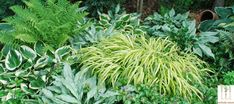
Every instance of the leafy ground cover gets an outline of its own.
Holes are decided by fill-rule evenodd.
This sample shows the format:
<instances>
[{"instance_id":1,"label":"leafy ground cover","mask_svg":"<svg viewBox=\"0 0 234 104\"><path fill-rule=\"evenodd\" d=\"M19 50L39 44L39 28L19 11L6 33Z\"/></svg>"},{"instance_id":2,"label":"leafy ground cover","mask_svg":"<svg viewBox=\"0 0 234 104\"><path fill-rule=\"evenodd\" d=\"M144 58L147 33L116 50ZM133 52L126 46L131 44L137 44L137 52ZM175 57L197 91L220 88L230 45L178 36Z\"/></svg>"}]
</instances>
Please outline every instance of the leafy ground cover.
<instances>
[{"instance_id":1,"label":"leafy ground cover","mask_svg":"<svg viewBox=\"0 0 234 104\"><path fill-rule=\"evenodd\" d=\"M80 2L72 3L66 0L28 0L23 2L25 6L13 6L11 8L15 15L2 19L6 22L0 24L0 41L3 46L0 53L0 103L7 104L66 104L166 104L170 103L183 104L215 104L217 101L217 84L225 84L229 85L234 83L233 65L234 23L234 7L223 7L215 8L215 12L219 15L219 20L208 20L204 21L197 27L195 21L188 16L189 12L183 14L177 13L173 8L166 14L155 13L141 20L139 13L126 13L119 5L115 5L116 7L104 12L100 11L91 13L93 3L89 8L80 6ZM188 5L190 5L191 0L188 0ZM92 17L92 15L97 15L98 17ZM89 4L90 0L84 3Z\"/></svg>"}]
</instances>

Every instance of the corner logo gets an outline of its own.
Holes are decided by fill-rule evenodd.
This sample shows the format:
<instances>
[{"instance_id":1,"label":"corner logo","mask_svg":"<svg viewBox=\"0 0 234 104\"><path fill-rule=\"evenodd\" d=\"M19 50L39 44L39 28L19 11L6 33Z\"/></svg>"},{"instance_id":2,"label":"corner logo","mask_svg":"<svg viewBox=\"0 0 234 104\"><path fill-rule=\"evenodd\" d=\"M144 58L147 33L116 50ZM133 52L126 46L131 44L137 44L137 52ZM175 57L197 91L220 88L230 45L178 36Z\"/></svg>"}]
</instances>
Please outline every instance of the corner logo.
<instances>
[{"instance_id":1,"label":"corner logo","mask_svg":"<svg viewBox=\"0 0 234 104\"><path fill-rule=\"evenodd\" d=\"M219 85L218 88L218 104L234 104L234 85Z\"/></svg>"}]
</instances>

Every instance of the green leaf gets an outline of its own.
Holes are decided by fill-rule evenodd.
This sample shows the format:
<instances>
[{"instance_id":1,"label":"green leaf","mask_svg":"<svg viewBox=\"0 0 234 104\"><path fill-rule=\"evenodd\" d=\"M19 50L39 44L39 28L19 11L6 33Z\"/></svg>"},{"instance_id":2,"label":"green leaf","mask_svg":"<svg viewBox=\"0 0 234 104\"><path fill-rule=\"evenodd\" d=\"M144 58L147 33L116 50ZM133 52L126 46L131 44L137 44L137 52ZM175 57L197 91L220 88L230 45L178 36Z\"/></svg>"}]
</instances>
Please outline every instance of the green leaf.
<instances>
[{"instance_id":1,"label":"green leaf","mask_svg":"<svg viewBox=\"0 0 234 104\"><path fill-rule=\"evenodd\" d=\"M36 52L34 50L27 46L24 45L20 47L20 51L24 58L29 60L33 61L37 56Z\"/></svg>"},{"instance_id":2,"label":"green leaf","mask_svg":"<svg viewBox=\"0 0 234 104\"><path fill-rule=\"evenodd\" d=\"M200 56L201 58L202 56L202 50L198 47L193 47L193 52Z\"/></svg>"},{"instance_id":3,"label":"green leaf","mask_svg":"<svg viewBox=\"0 0 234 104\"><path fill-rule=\"evenodd\" d=\"M11 70L11 71L14 70L20 66L22 62L22 55L16 50L12 51L9 51L6 57L5 62L6 69Z\"/></svg>"},{"instance_id":4,"label":"green leaf","mask_svg":"<svg viewBox=\"0 0 234 104\"><path fill-rule=\"evenodd\" d=\"M45 84L43 80L39 78L38 79L30 81L29 88L34 89L38 89L42 88Z\"/></svg>"},{"instance_id":5,"label":"green leaf","mask_svg":"<svg viewBox=\"0 0 234 104\"><path fill-rule=\"evenodd\" d=\"M34 66L35 70L37 68L41 68L47 65L49 61L49 56L44 56L42 57L37 60L35 65Z\"/></svg>"},{"instance_id":6,"label":"green leaf","mask_svg":"<svg viewBox=\"0 0 234 104\"><path fill-rule=\"evenodd\" d=\"M172 17L175 15L175 11L176 10L172 9L169 11L169 16Z\"/></svg>"},{"instance_id":7,"label":"green leaf","mask_svg":"<svg viewBox=\"0 0 234 104\"><path fill-rule=\"evenodd\" d=\"M122 16L121 15L120 20L123 22L128 22L130 19L130 15L128 14L126 14Z\"/></svg>"},{"instance_id":8,"label":"green leaf","mask_svg":"<svg viewBox=\"0 0 234 104\"><path fill-rule=\"evenodd\" d=\"M81 102L77 100L73 97L72 96L63 94L64 95L59 95L55 97L69 103L76 103Z\"/></svg>"},{"instance_id":9,"label":"green leaf","mask_svg":"<svg viewBox=\"0 0 234 104\"><path fill-rule=\"evenodd\" d=\"M49 98L53 98L54 97L52 92L46 89L42 89L42 92L45 96Z\"/></svg>"},{"instance_id":10,"label":"green leaf","mask_svg":"<svg viewBox=\"0 0 234 104\"><path fill-rule=\"evenodd\" d=\"M221 18L226 18L230 16L231 15L233 15L232 10L231 8L217 7L216 6L215 11Z\"/></svg>"},{"instance_id":11,"label":"green leaf","mask_svg":"<svg viewBox=\"0 0 234 104\"><path fill-rule=\"evenodd\" d=\"M60 61L62 58L64 56L70 53L71 51L71 47L67 46L63 46L65 47L62 47L56 50L55 53L55 58Z\"/></svg>"},{"instance_id":12,"label":"green leaf","mask_svg":"<svg viewBox=\"0 0 234 104\"><path fill-rule=\"evenodd\" d=\"M73 73L72 72L71 68L69 64L65 63L64 65L63 72L63 76L66 78L73 79L74 77Z\"/></svg>"},{"instance_id":13,"label":"green leaf","mask_svg":"<svg viewBox=\"0 0 234 104\"><path fill-rule=\"evenodd\" d=\"M207 46L203 44L199 44L199 46L205 55L210 57L215 58L215 57L210 48Z\"/></svg>"},{"instance_id":14,"label":"green leaf","mask_svg":"<svg viewBox=\"0 0 234 104\"><path fill-rule=\"evenodd\" d=\"M39 56L44 56L46 52L44 43L40 41L38 41L38 42L34 44L34 49Z\"/></svg>"}]
</instances>

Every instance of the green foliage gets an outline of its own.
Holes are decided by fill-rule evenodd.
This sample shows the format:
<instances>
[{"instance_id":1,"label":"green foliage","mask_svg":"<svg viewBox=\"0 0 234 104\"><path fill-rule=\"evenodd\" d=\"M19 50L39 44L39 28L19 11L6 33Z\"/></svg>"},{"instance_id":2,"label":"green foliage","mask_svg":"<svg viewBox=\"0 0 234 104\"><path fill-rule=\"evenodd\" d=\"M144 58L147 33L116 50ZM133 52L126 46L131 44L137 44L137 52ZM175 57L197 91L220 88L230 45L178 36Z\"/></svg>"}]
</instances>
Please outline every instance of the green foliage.
<instances>
[{"instance_id":1,"label":"green foliage","mask_svg":"<svg viewBox=\"0 0 234 104\"><path fill-rule=\"evenodd\" d=\"M130 85L122 87L121 92L120 98L124 104L166 104L170 103L183 104L189 104L189 102L185 100L181 97L177 96L174 97L160 94L157 89L156 87L151 87L141 84L143 85L137 85L137 87L131 86Z\"/></svg>"},{"instance_id":2,"label":"green foliage","mask_svg":"<svg viewBox=\"0 0 234 104\"><path fill-rule=\"evenodd\" d=\"M60 69L62 68L61 63L66 62L70 64L74 64L77 62L77 58L75 54L75 51L73 50L68 46L61 47L54 51L53 50L49 50L43 43L39 42L35 44L34 49L24 45L17 49L10 49L5 46L2 51L2 56L0 64L0 83L1 87L0 98L1 98L0 102L25 103L31 101L35 101L38 96L39 90L40 89L44 87L48 84L50 83L52 75L56 75L60 73Z\"/></svg>"},{"instance_id":3,"label":"green foliage","mask_svg":"<svg viewBox=\"0 0 234 104\"><path fill-rule=\"evenodd\" d=\"M234 72L232 71L230 72L225 73L224 77L223 75L224 84L231 85L233 85L234 83Z\"/></svg>"},{"instance_id":4,"label":"green foliage","mask_svg":"<svg viewBox=\"0 0 234 104\"><path fill-rule=\"evenodd\" d=\"M23 5L22 0L1 0L0 3L1 4L0 7L0 23L2 19L6 18L6 17L14 14L9 8L10 6L17 5L22 5L22 3Z\"/></svg>"},{"instance_id":5,"label":"green foliage","mask_svg":"<svg viewBox=\"0 0 234 104\"><path fill-rule=\"evenodd\" d=\"M53 81L53 86L49 86L43 89L42 90L42 96L41 96L43 103L58 104L65 104L63 103L70 104L101 104L99 103L106 104L111 104L115 102L115 96L119 94L118 93L108 90L107 91L104 87L100 88L101 87L97 86L97 81L95 77L89 77L86 72L87 72L87 69L80 71L74 75L73 73L74 73L71 69L71 68L68 64L64 64L63 72L62 75L58 76L55 76L55 81Z\"/></svg>"},{"instance_id":6,"label":"green foliage","mask_svg":"<svg viewBox=\"0 0 234 104\"><path fill-rule=\"evenodd\" d=\"M141 35L146 33L143 31L142 30L143 27L140 24L140 18L138 14L134 13L128 14L126 12L122 12L120 11L120 7L119 5L113 10L115 11L108 11L108 14L100 14L98 24L97 23L98 27L98 28L102 28L105 29L109 27L114 26L114 29L122 32L126 34Z\"/></svg>"},{"instance_id":7,"label":"green foliage","mask_svg":"<svg viewBox=\"0 0 234 104\"><path fill-rule=\"evenodd\" d=\"M209 46L209 43L214 43L218 41L219 40L217 36L216 38L217 33L215 32L202 32L198 34L196 32L196 25L195 21L192 21L188 19L188 13L182 14L176 14L173 8L169 13L167 13L163 16L157 13L156 13L153 15L146 18L145 23L146 29L151 36L163 37L167 37L178 44L183 51L188 51L193 52L202 57L205 55L206 56L210 57L215 58L215 57Z\"/></svg>"},{"instance_id":8,"label":"green foliage","mask_svg":"<svg viewBox=\"0 0 234 104\"><path fill-rule=\"evenodd\" d=\"M81 54L81 63L86 67L90 68L90 71L97 75L102 82L112 83L114 86L118 84L117 82L121 82L124 84L128 83L139 84L144 83L144 84L153 86L157 84L159 86L160 92L164 94L175 95L180 95L186 97L190 97L192 93L197 94L197 96L200 96L200 91L195 88L192 84L196 83L201 84L201 76L206 73L205 62L204 62L194 55L189 53L182 53L177 45L167 39L158 38L154 38L146 39L144 36L136 37L129 35L117 35L103 40L99 43L89 47L80 49L79 53Z\"/></svg>"},{"instance_id":9,"label":"green foliage","mask_svg":"<svg viewBox=\"0 0 234 104\"><path fill-rule=\"evenodd\" d=\"M82 47L89 46L98 42L102 40L103 38L112 36L113 35L120 32L121 33L135 35L141 35L145 34L145 31L143 31L143 27L140 24L140 20L139 15L135 14L126 14L126 12L121 12L120 9L120 5L116 6L115 10L111 11L113 10L108 11L108 14L103 14L105 13L100 14L99 19L99 21L95 21L91 27L86 29L86 30L81 32L73 38L71 42L73 47L76 49L78 49Z\"/></svg>"},{"instance_id":10,"label":"green foliage","mask_svg":"<svg viewBox=\"0 0 234 104\"><path fill-rule=\"evenodd\" d=\"M105 13L106 13L111 9L115 9L112 7L115 7L119 4L121 4L125 2L125 0L81 0L83 1L82 4L83 6L87 7L87 11L89 12L91 16L96 17L100 16L99 15L98 12Z\"/></svg>"},{"instance_id":11,"label":"green foliage","mask_svg":"<svg viewBox=\"0 0 234 104\"><path fill-rule=\"evenodd\" d=\"M3 32L1 33L0 42L4 44L12 45L27 44L32 44L37 42L38 41L42 41L47 44L56 49L57 48L67 43L68 39L69 39L78 32L82 30L87 27L88 24L84 25L84 17L87 13L83 12L83 10L79 7L79 3L71 5L67 0L48 0L48 1L44 3L39 0L30 0L28 1L24 1L25 5L26 3L27 8L24 9L23 7L19 6L14 6L10 8L15 12L15 16L10 17L5 19L5 21L11 25L13 25L12 26L14 30L12 31Z\"/></svg>"},{"instance_id":12,"label":"green foliage","mask_svg":"<svg viewBox=\"0 0 234 104\"><path fill-rule=\"evenodd\" d=\"M193 3L193 2L197 0L160 0L160 13L164 14L165 13L172 8L173 8L177 11L181 13L183 13L187 11L189 11L189 9Z\"/></svg>"},{"instance_id":13,"label":"green foliage","mask_svg":"<svg viewBox=\"0 0 234 104\"><path fill-rule=\"evenodd\" d=\"M234 61L234 45L233 47L234 41L234 19L234 8L232 7L219 7L214 9L219 16L219 19L217 20L209 20L202 22L200 26L200 30L205 31L214 31L220 33L218 34L219 38L219 42L215 44L212 46L212 50L214 50L216 58L215 62L213 65L217 68L215 69L225 71L229 70L232 70L234 67L233 63Z\"/></svg>"}]
</instances>

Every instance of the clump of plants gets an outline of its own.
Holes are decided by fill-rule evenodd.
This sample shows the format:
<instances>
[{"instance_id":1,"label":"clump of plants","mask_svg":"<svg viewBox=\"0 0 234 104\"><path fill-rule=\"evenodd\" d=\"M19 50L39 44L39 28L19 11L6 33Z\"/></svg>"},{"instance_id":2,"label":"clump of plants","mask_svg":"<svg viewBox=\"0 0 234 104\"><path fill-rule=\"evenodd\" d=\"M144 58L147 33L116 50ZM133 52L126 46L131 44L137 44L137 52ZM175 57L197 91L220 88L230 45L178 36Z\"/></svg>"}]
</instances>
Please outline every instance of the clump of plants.
<instances>
[{"instance_id":1,"label":"clump of plants","mask_svg":"<svg viewBox=\"0 0 234 104\"><path fill-rule=\"evenodd\" d=\"M74 72L69 65L65 63L64 66L62 74L63 75L55 76L54 75L55 81L51 82L54 84L51 86L46 86L48 87L42 89L41 92L41 99L43 103L54 103L59 104L57 103L76 104L99 104L103 103L108 104L113 104L116 100L116 96L119 95L118 93L110 90L106 90L106 88L102 86L101 87L97 85L97 81L95 76L91 77L87 74L87 69L86 69L79 71L75 74L74 73Z\"/></svg>"},{"instance_id":2,"label":"clump of plants","mask_svg":"<svg viewBox=\"0 0 234 104\"><path fill-rule=\"evenodd\" d=\"M45 2L44 2L40 0L31 0L27 1L23 1L27 7L25 9L21 6L15 6L11 7L11 10L13 10L15 14L14 16L3 19L13 27L13 30L5 32L1 32L0 42L4 44L12 45L16 45L21 46L19 45L26 44L31 45L37 42L38 41L42 41L46 44L50 45L53 48L58 48L66 44L70 38L80 31L86 27L86 25L84 25L84 18L87 14L80 8L79 7L79 3L74 4L70 4L70 2L66 0L49 0Z\"/></svg>"},{"instance_id":3,"label":"clump of plants","mask_svg":"<svg viewBox=\"0 0 234 104\"><path fill-rule=\"evenodd\" d=\"M233 48L234 40L234 35L233 26L234 21L233 16L234 16L233 7L219 7L215 8L215 10L216 14L220 17L219 18L218 20L208 20L201 23L199 29L202 31L213 31L218 32L219 42L213 45L212 46L212 50L214 50L216 58L215 62L214 62L213 66L216 67L217 71L229 71L233 69L234 67L232 63L234 62L234 46Z\"/></svg>"},{"instance_id":4,"label":"clump of plants","mask_svg":"<svg viewBox=\"0 0 234 104\"><path fill-rule=\"evenodd\" d=\"M165 37L163 38L169 37L169 39L177 43L177 44L183 51L188 52L193 52L201 57L206 56L210 57L215 58L215 57L209 46L211 42L212 43L216 43L219 39L216 35L217 35L217 32L200 32L198 35L196 32L196 23L188 18L188 12L184 14L176 14L173 8L169 13L167 13L163 16L157 13L156 13L153 15L146 18L144 23L147 31L151 36L158 37Z\"/></svg>"},{"instance_id":5,"label":"clump of plants","mask_svg":"<svg viewBox=\"0 0 234 104\"><path fill-rule=\"evenodd\" d=\"M201 95L200 91L193 86L194 82L201 84L202 76L206 73L207 69L206 63L201 60L193 54L180 52L180 48L176 44L172 42L167 39L157 38L150 38L148 39L143 36L119 35L114 36L103 40L99 43L89 47L80 49L79 53L81 54L80 62L86 67L89 68L92 73L97 76L103 82L110 83L114 86L118 85L118 81L124 84L144 84L152 86L159 85L159 89L160 93L171 95L180 95L184 97L190 97L193 92L198 96Z\"/></svg>"},{"instance_id":6,"label":"clump of plants","mask_svg":"<svg viewBox=\"0 0 234 104\"><path fill-rule=\"evenodd\" d=\"M1 89L0 102L22 103L37 102L36 98L38 98L38 95L41 89L42 88L46 86L51 83L52 79L52 75L56 75L61 73L62 66L61 66L63 62L66 62L72 65L76 63L76 58L75 51L73 50L68 46L61 47L53 51L47 49L42 42L38 42L34 45L33 49L29 47L24 45L17 49L7 49L6 47L1 51L0 74L0 81Z\"/></svg>"}]
</instances>

